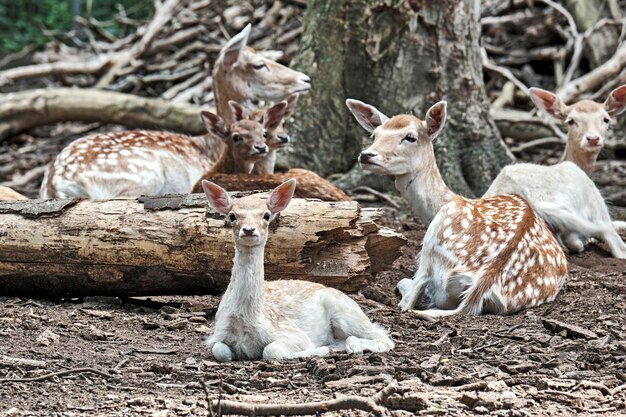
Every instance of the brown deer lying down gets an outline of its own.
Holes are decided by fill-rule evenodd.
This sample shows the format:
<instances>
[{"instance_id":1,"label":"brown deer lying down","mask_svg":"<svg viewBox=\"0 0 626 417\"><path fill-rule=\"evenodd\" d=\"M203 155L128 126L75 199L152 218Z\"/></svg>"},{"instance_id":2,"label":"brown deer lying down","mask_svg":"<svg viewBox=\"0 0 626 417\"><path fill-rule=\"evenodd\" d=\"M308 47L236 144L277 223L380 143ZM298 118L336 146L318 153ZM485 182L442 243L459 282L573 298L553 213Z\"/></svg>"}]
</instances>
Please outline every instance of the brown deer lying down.
<instances>
[{"instance_id":1,"label":"brown deer lying down","mask_svg":"<svg viewBox=\"0 0 626 417\"><path fill-rule=\"evenodd\" d=\"M24 200L28 198L18 193L10 188L2 186L0 186L0 201L15 200Z\"/></svg>"},{"instance_id":2,"label":"brown deer lying down","mask_svg":"<svg viewBox=\"0 0 626 417\"><path fill-rule=\"evenodd\" d=\"M472 315L489 314L509 314L554 300L567 276L567 263L562 249L545 223L522 197L512 194L476 199L468 199L454 193L444 182L437 167L432 142L443 128L446 118L446 102L438 102L429 109L423 121L412 115L399 115L389 118L375 108L356 100L347 100L347 105L357 120L374 138L373 144L361 152L359 160L363 168L378 174L394 176L397 189L422 216L434 213L424 239L418 269L413 279L401 280L397 287L403 296L399 305L402 311L419 308L418 317L429 319L462 313Z\"/></svg>"},{"instance_id":3,"label":"brown deer lying down","mask_svg":"<svg viewBox=\"0 0 626 417\"><path fill-rule=\"evenodd\" d=\"M238 174L219 174L221 173L210 174L203 178L211 181L226 189L241 191L271 190L289 179L293 178L297 180L298 186L295 192L296 197L301 198L316 198L325 201L348 201L352 199L342 191L323 178L311 171L300 169L291 169L287 173L281 174L252 175ZM201 181L199 181L194 188L193 192L202 192Z\"/></svg>"}]
</instances>

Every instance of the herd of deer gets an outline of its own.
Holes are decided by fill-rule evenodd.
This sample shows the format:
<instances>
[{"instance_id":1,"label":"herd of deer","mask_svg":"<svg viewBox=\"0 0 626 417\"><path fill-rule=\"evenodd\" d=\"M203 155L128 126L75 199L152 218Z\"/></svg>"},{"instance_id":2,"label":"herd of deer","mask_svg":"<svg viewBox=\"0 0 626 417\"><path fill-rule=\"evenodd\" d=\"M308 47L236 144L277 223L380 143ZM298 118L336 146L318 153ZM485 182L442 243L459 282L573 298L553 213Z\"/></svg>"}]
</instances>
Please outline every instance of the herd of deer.
<instances>
[{"instance_id":1,"label":"herd of deer","mask_svg":"<svg viewBox=\"0 0 626 417\"><path fill-rule=\"evenodd\" d=\"M311 88L309 77L270 60L246 45L250 31L249 25L223 47L213 69L213 84L217 113L201 112L208 135L191 137L166 132L134 131L99 134L75 140L60 153L45 175L41 188L41 198L85 197L93 199L181 193L204 190L210 205L227 219L232 228L236 249L231 281L222 298L215 320L214 333L206 342L217 360L250 359L283 359L325 354L339 350L352 353L389 351L394 345L386 330L371 322L354 300L334 289L303 281L264 281L264 251L270 223L287 207L296 190L296 177L304 188L314 188L313 194L333 201L347 196L307 170L294 170L273 177L276 152L290 143L282 122L293 112L299 94ZM423 121L412 115L387 116L368 104L348 98L346 104L360 125L373 136L373 144L360 153L361 167L377 174L394 176L397 189L409 202L414 211L428 226L415 277L398 282L401 310L418 309L417 316L426 319L458 314L508 314L554 300L568 274L565 251L580 252L592 237L606 242L613 257L626 259L626 246L617 231L626 229L626 222L612 221L600 192L589 177L612 119L626 109L626 85L612 91L604 104L586 100L567 106L553 93L534 88L529 91L535 106L566 126L569 136L562 162L552 166L521 164L505 167L482 198L470 200L452 192L445 184L436 165L433 142L446 123L446 101L431 106ZM237 189L277 187L265 198L255 194L231 201L225 189L207 179L219 179ZM248 111L251 101L278 101L273 107Z\"/></svg>"}]
</instances>

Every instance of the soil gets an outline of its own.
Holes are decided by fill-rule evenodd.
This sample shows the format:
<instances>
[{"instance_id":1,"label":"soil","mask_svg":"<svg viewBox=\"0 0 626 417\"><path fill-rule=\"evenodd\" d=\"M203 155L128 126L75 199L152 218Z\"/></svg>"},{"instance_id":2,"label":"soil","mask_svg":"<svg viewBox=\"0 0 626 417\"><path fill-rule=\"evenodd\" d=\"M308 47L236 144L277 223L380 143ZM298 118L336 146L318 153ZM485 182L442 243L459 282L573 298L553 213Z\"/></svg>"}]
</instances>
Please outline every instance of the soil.
<instances>
[{"instance_id":1,"label":"soil","mask_svg":"<svg viewBox=\"0 0 626 417\"><path fill-rule=\"evenodd\" d=\"M371 285L353 296L371 318L389 328L397 344L393 351L383 354L366 353L358 358L345 354L283 362L252 361L218 364L201 342L210 331L220 297L181 296L121 299L111 298L88 298L77 300L36 300L20 298L0 298L0 415L143 415L156 416L209 415L206 398L261 403L301 403L357 395L369 398L391 382L397 380L398 391L384 402L387 414L401 416L414 414L523 416L589 414L618 415L626 413L626 261L611 259L605 247L593 245L590 251L570 257L570 278L555 302L510 316L452 317L432 322L419 321L411 313L399 314L395 286L398 280L414 274L416 253L426 228L402 209L389 209L383 223L405 234L411 242L390 271L379 274ZM16 378L45 377L50 373L67 370L74 372L33 382L10 382ZM345 410L328 415L368 415L360 410ZM14 363L13 358L28 359L35 363Z\"/></svg>"}]
</instances>

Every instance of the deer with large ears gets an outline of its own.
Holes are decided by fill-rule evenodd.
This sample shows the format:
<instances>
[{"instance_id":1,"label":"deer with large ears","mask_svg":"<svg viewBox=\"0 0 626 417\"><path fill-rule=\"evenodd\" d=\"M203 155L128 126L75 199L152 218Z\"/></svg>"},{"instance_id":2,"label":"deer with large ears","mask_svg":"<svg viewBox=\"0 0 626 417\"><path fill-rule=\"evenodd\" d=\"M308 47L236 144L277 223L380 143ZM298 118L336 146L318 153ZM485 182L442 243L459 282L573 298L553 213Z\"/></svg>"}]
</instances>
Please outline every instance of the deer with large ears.
<instances>
[{"instance_id":1,"label":"deer with large ears","mask_svg":"<svg viewBox=\"0 0 626 417\"><path fill-rule=\"evenodd\" d=\"M536 107L566 126L568 133L568 139L562 161L571 161L575 163L590 176L599 154L604 145L606 136L612 119L619 115L626 110L626 84L613 90L602 104L589 100L582 100L570 105L565 105L556 94L539 88L529 88L529 94Z\"/></svg>"},{"instance_id":2,"label":"deer with large ears","mask_svg":"<svg viewBox=\"0 0 626 417\"><path fill-rule=\"evenodd\" d=\"M360 355L363 351L384 352L394 348L394 343L380 326L373 324L354 301L340 291L316 283L294 280L264 282L264 249L269 235L269 225L289 206L297 183L292 179L275 188L265 199L256 194L232 200L224 189L208 181L203 181L202 185L210 206L225 216L232 229L235 246L235 254L231 279L218 307L212 335L205 341L217 361L268 359L277 360L326 355L335 350L342 350Z\"/></svg>"},{"instance_id":3,"label":"deer with large ears","mask_svg":"<svg viewBox=\"0 0 626 417\"><path fill-rule=\"evenodd\" d=\"M413 115L400 115L389 118L372 106L356 100L348 100L347 105L357 120L374 138L373 144L362 152L359 159L363 168L379 174L395 176L397 188L409 201L415 211L428 221L432 218L424 239L418 269L413 279L402 280L397 286L403 297L399 305L403 311L418 307L424 309L418 312L418 317L428 319L462 313L477 315L485 313L508 314L553 300L558 293L567 275L567 263L562 249L546 225L525 200L517 195L504 195L474 200L464 198L452 192L445 184L438 171L432 142L444 126L446 115L446 102L440 102L429 108L424 122Z\"/></svg>"},{"instance_id":4,"label":"deer with large ears","mask_svg":"<svg viewBox=\"0 0 626 417\"><path fill-rule=\"evenodd\" d=\"M311 79L303 73L291 69L263 56L247 45L252 25L248 24L241 32L230 39L220 52L214 65L213 74L213 93L216 101L217 111L228 124L234 122L234 117L227 103L232 100L241 103L247 108L251 100L262 100L279 101L292 94L308 91L311 87Z\"/></svg>"},{"instance_id":5,"label":"deer with large ears","mask_svg":"<svg viewBox=\"0 0 626 417\"><path fill-rule=\"evenodd\" d=\"M40 192L41 198L65 198L78 197L96 199L123 197L138 197L143 195L183 194L191 192L193 185L207 172L250 173L255 162L268 155L268 148L265 142L266 128L274 129L282 120L287 104L282 102L267 110L264 117L264 124L246 118L245 111L239 104L231 101L230 106L237 115L235 123L228 124L219 116L209 112L202 112L201 116L208 130L208 135L192 137L167 132L147 131L129 131L98 134L76 140L63 149L49 168L44 177ZM210 142L213 138L227 144L218 162L209 157Z\"/></svg>"}]
</instances>

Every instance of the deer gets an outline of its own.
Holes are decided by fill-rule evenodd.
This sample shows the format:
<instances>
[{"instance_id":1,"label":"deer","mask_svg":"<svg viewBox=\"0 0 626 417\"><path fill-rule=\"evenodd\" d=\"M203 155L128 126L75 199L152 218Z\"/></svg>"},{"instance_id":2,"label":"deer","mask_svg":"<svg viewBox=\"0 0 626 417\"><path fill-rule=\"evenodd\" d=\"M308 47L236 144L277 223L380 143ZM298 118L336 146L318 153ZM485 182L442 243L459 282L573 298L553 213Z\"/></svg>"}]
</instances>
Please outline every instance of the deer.
<instances>
[{"instance_id":1,"label":"deer","mask_svg":"<svg viewBox=\"0 0 626 417\"><path fill-rule=\"evenodd\" d=\"M517 164L504 167L483 196L492 196L505 193L516 193L524 197L540 214L553 230L562 246L571 253L583 252L588 241L594 238L604 241L608 246L612 257L626 260L626 244L618 234L618 230L626 230L626 222L611 220L609 211L598 189L589 177L598 155L604 144L604 139L612 118L622 113L626 108L626 85L614 89L602 104L586 99L566 107L556 95L548 91L532 87L528 92L536 106L550 116L564 123L568 130L568 141L561 163L551 166L544 166L533 164Z\"/></svg>"},{"instance_id":2,"label":"deer","mask_svg":"<svg viewBox=\"0 0 626 417\"><path fill-rule=\"evenodd\" d=\"M288 206L294 194L296 182L293 178L276 187L265 199L259 193L232 200L223 188L206 180L201 183L210 206L225 217L232 230L235 249L231 280L221 299L215 318L213 332L205 342L216 360L222 362L237 360L280 360L328 355L332 351L345 351L351 354L361 354L365 351L384 352L394 349L394 343L385 330L377 324L371 322L355 301L340 291L312 282L296 280L284 280L265 282L264 277L264 249L268 238L270 225Z\"/></svg>"},{"instance_id":3,"label":"deer","mask_svg":"<svg viewBox=\"0 0 626 417\"><path fill-rule=\"evenodd\" d=\"M235 122L229 125L219 116L206 110L200 113L209 134L195 137L166 132L148 131L129 131L102 133L80 138L64 148L45 173L40 192L41 198L82 198L99 199L188 193L205 172L250 173L255 162L268 155L268 148L265 142L266 128L274 129L282 120L287 105L284 101L265 111L265 124L247 119L243 107L232 100L229 105L238 116ZM227 145L217 163L208 156L209 138L216 138Z\"/></svg>"},{"instance_id":4,"label":"deer","mask_svg":"<svg viewBox=\"0 0 626 417\"><path fill-rule=\"evenodd\" d=\"M480 315L485 314L510 314L554 300L567 277L567 263L563 250L545 223L526 200L515 193L477 199L468 199L456 194L447 187L438 170L434 154L433 141L444 127L447 113L447 104L444 100L434 104L427 112L424 121L412 115L402 114L389 118L374 107L357 100L349 99L345 102L359 124L373 136L374 143L359 154L359 161L362 168L377 174L394 176L397 189L409 202L415 211L427 217L433 216L424 238L418 268L413 278L400 280L397 287L402 297L398 307L403 311L421 307L415 314L420 319L431 320L456 314Z\"/></svg>"},{"instance_id":5,"label":"deer","mask_svg":"<svg viewBox=\"0 0 626 417\"><path fill-rule=\"evenodd\" d=\"M351 201L351 199L346 193L315 173L304 169L294 168L285 173L252 175L240 174L226 174L218 173L208 174L203 177L227 189L235 189L239 191L248 191L269 190L274 188L291 178L297 179L298 185L294 195L299 198L314 198L326 201ZM202 192L202 188L199 181L194 188L193 192ZM260 163L255 162L255 167Z\"/></svg>"},{"instance_id":6,"label":"deer","mask_svg":"<svg viewBox=\"0 0 626 417\"><path fill-rule=\"evenodd\" d=\"M181 178L190 186L184 192L189 192L201 174L206 172L222 156L226 146L223 141L210 135L191 138L173 133L138 130L124 132L114 132L78 139L84 142L70 144L56 158L46 172L40 191L40 198L69 197L112 198L120 196L135 197L144 191L153 192L178 192L184 188L179 185ZM247 46L252 25L248 24L241 32L231 38L218 54L213 70L213 91L218 114L225 120L225 127L236 122L229 102L234 101L249 107L252 100L267 100L278 101L289 95L308 91L311 87L311 80L306 74L293 70L266 57ZM151 166L153 161L141 161L155 153L151 150L142 150L140 145L145 144L149 147L157 143L169 143L181 151L188 152L189 159L171 161L181 172L185 166L189 168L188 179L183 175L177 175L175 180L163 184L164 190L158 190L158 185L148 184L144 189L137 185L138 177L151 171L140 171L139 167L148 166L157 170L159 166ZM100 179L110 185L101 190L92 189L93 197L89 195L81 184L59 178L59 171L70 178L78 174L79 167L92 157L84 152L91 142L98 142L93 148L99 157L95 162L102 161L100 166L105 168ZM109 174L116 158L108 158L107 146L114 143L131 145L136 152L133 163L128 165L129 173ZM85 181L93 184L99 172L96 164L88 175L93 178ZM112 194L109 189L116 181L119 191ZM56 189L58 180L61 184L62 191L57 194ZM130 159L129 150L119 149ZM80 146L80 153L72 146ZM189 164L191 157L196 159Z\"/></svg>"},{"instance_id":7,"label":"deer","mask_svg":"<svg viewBox=\"0 0 626 417\"><path fill-rule=\"evenodd\" d=\"M568 133L568 139L561 161L571 161L579 166L587 175L591 175L597 158L605 143L605 138L612 120L626 110L626 84L611 91L604 103L600 103L590 100L581 100L569 106L563 104L557 95L549 91L534 87L529 89L529 95L536 107L557 121L564 124Z\"/></svg>"},{"instance_id":8,"label":"deer","mask_svg":"<svg viewBox=\"0 0 626 417\"><path fill-rule=\"evenodd\" d=\"M266 142L269 148L269 152L268 156L257 162L254 167L252 173L257 175L262 174L274 174L277 151L286 147L290 142L290 137L284 129L284 121L292 115L300 95L296 93L288 96L284 100L287 104L285 114L280 124L273 129L268 131ZM258 109L251 112L248 117L252 120L261 121L263 119L266 109Z\"/></svg>"}]
</instances>

